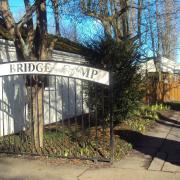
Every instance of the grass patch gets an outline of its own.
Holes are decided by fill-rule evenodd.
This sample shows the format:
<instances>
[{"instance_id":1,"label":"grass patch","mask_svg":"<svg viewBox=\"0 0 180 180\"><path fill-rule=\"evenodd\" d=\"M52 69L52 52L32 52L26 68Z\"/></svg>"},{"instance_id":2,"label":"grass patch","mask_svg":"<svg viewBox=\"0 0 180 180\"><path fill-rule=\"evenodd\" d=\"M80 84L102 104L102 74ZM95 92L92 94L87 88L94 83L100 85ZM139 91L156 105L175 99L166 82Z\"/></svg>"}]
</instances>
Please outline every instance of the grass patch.
<instances>
[{"instance_id":1,"label":"grass patch","mask_svg":"<svg viewBox=\"0 0 180 180\"><path fill-rule=\"evenodd\" d=\"M44 133L44 145L40 152L35 150L33 144L33 138L21 133L15 135L5 136L0 138L0 150L5 152L28 153L26 154L39 153L42 155L54 157L59 156L65 157L84 158L89 158L106 159L110 158L111 153L110 142L110 130L108 126L102 128L102 126L98 126L97 129L94 127L81 129L79 126L73 126L69 127L65 126L63 128L60 125L56 128L51 125L46 127ZM145 106L141 106L138 110L134 111L130 118L127 119L118 124L114 128L114 143L115 151L114 156L116 160L121 159L128 151L132 149L132 144L122 139L119 133L124 130L128 130L143 133L149 129L155 122L158 118L157 112L162 111L167 111L169 107L161 105Z\"/></svg>"}]
</instances>

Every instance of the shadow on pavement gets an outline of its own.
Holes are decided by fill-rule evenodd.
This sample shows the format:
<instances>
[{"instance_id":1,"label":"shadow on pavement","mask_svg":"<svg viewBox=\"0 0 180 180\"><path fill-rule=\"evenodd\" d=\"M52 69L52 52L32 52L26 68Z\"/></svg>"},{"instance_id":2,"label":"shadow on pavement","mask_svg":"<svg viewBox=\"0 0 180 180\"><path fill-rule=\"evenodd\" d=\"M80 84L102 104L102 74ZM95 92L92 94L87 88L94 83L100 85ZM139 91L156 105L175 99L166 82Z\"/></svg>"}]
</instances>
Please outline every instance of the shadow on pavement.
<instances>
[{"instance_id":1,"label":"shadow on pavement","mask_svg":"<svg viewBox=\"0 0 180 180\"><path fill-rule=\"evenodd\" d=\"M163 103L165 104L169 106L170 106L171 109L176 111L180 111L180 102L165 102L167 103Z\"/></svg>"},{"instance_id":2,"label":"shadow on pavement","mask_svg":"<svg viewBox=\"0 0 180 180\"><path fill-rule=\"evenodd\" d=\"M175 125L179 125L179 129L180 127L180 122L178 121L165 116L164 115L159 113L158 115L160 119L160 122L165 121L173 124L169 124L173 126L175 123ZM159 124L159 121L158 122Z\"/></svg>"},{"instance_id":3,"label":"shadow on pavement","mask_svg":"<svg viewBox=\"0 0 180 180\"><path fill-rule=\"evenodd\" d=\"M152 158L156 157L165 161L176 165L180 165L180 142L173 140L155 137L141 134L141 133L135 131L127 130L116 130L115 129L114 134L119 136L122 139L132 144L133 148L134 149L146 155L150 155Z\"/></svg>"},{"instance_id":4,"label":"shadow on pavement","mask_svg":"<svg viewBox=\"0 0 180 180\"><path fill-rule=\"evenodd\" d=\"M180 125L175 125L171 123L170 122L163 119L159 119L161 120L156 120L157 123L160 124L167 126L176 128L180 128Z\"/></svg>"}]
</instances>

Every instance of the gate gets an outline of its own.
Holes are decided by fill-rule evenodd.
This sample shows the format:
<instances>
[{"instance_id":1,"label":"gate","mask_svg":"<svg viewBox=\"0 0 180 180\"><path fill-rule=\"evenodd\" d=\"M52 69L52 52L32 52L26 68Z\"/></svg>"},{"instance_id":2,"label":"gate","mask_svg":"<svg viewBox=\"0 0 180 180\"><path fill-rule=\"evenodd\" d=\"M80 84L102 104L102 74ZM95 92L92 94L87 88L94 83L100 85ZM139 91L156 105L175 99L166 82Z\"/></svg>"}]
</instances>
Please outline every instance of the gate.
<instances>
[{"instance_id":1,"label":"gate","mask_svg":"<svg viewBox=\"0 0 180 180\"><path fill-rule=\"evenodd\" d=\"M34 62L25 62L5 63L0 65L0 151L7 153L41 155L59 157L76 158L107 161L112 160L113 154L112 117L111 103L109 83L109 73L105 71L80 65L60 62L50 62L52 61Z\"/></svg>"}]
</instances>

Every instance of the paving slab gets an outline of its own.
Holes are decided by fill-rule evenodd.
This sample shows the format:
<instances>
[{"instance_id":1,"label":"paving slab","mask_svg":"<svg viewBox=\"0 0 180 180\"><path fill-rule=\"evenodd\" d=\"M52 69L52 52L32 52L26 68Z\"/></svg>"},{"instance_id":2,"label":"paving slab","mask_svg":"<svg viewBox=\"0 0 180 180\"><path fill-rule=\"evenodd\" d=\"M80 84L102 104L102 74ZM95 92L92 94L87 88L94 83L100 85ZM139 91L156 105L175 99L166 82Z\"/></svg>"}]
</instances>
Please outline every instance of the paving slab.
<instances>
[{"instance_id":1,"label":"paving slab","mask_svg":"<svg viewBox=\"0 0 180 180\"><path fill-rule=\"evenodd\" d=\"M146 133L146 135L154 137L155 137L159 138L157 137L161 138L165 138L167 135L167 130L163 131L165 132L161 132L157 131L159 132L153 131ZM168 129L168 131L169 131L169 130Z\"/></svg>"},{"instance_id":2,"label":"paving slab","mask_svg":"<svg viewBox=\"0 0 180 180\"><path fill-rule=\"evenodd\" d=\"M175 173L177 174L166 172L155 171L139 170L120 169L118 168L109 168L107 169L89 170L82 174L79 178L79 180L179 180L180 178L180 173Z\"/></svg>"},{"instance_id":3,"label":"paving slab","mask_svg":"<svg viewBox=\"0 0 180 180\"><path fill-rule=\"evenodd\" d=\"M175 141L180 142L180 132L178 136L178 134L172 134L170 133L167 137L168 140L172 140Z\"/></svg>"},{"instance_id":4,"label":"paving slab","mask_svg":"<svg viewBox=\"0 0 180 180\"><path fill-rule=\"evenodd\" d=\"M58 166L53 165L40 161L36 160L32 160L13 158L8 158L2 157L4 158L0 158L0 179L5 180L71 180L78 179L76 178L88 168L86 167L80 167L68 165L69 166L64 165Z\"/></svg>"},{"instance_id":5,"label":"paving slab","mask_svg":"<svg viewBox=\"0 0 180 180\"><path fill-rule=\"evenodd\" d=\"M147 168L149 165L149 161L148 161L145 159L122 159L122 160L115 162L114 161L113 167L117 167L121 169L147 169Z\"/></svg>"},{"instance_id":6,"label":"paving slab","mask_svg":"<svg viewBox=\"0 0 180 180\"><path fill-rule=\"evenodd\" d=\"M165 162L165 160L167 156L167 154L165 153L158 153L156 157L154 157L154 158L148 169L149 170L157 171L161 171Z\"/></svg>"},{"instance_id":7,"label":"paving slab","mask_svg":"<svg viewBox=\"0 0 180 180\"><path fill-rule=\"evenodd\" d=\"M179 131L174 132L176 131L172 131L168 134L173 135L179 138L180 138L180 134Z\"/></svg>"},{"instance_id":8,"label":"paving slab","mask_svg":"<svg viewBox=\"0 0 180 180\"><path fill-rule=\"evenodd\" d=\"M146 154L141 152L137 150L133 150L127 154L125 158L137 158L140 159L138 158L145 159L152 159L152 155L149 154L154 154L155 154L155 150L153 149L151 149L151 153L150 153L150 149L146 149L149 150L149 153ZM146 151L145 149L144 151Z\"/></svg>"},{"instance_id":9,"label":"paving slab","mask_svg":"<svg viewBox=\"0 0 180 180\"><path fill-rule=\"evenodd\" d=\"M171 131L179 134L179 129L180 127L173 127Z\"/></svg>"},{"instance_id":10,"label":"paving slab","mask_svg":"<svg viewBox=\"0 0 180 180\"><path fill-rule=\"evenodd\" d=\"M174 173L178 172L179 166L180 164L178 165L168 162L165 162L164 167L163 165L162 171L166 172L170 172Z\"/></svg>"}]
</instances>

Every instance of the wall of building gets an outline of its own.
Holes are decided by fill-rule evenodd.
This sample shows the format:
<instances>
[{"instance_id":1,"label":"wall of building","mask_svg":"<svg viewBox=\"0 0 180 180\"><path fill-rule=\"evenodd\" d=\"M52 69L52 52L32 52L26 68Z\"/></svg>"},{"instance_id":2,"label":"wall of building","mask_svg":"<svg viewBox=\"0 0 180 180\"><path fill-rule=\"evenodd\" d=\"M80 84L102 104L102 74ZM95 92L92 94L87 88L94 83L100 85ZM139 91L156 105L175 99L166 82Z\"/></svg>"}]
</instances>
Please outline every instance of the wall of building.
<instances>
[{"instance_id":1,"label":"wall of building","mask_svg":"<svg viewBox=\"0 0 180 180\"><path fill-rule=\"evenodd\" d=\"M80 115L88 112L88 108L85 101L82 103L82 81L75 79L63 77L51 77L48 86L44 90L44 118L45 124L53 123L59 121L74 117L76 113L76 115ZM28 100L27 91L24 78L22 75L12 76L0 77L0 136L11 134L17 132L21 130L25 127L26 122L29 121L27 113L28 109ZM0 63L10 62L17 61L17 57L15 49L13 42L1 39L0 40ZM66 52L54 51L52 56L52 60L59 61L71 62L76 63L86 63L85 59L82 56Z\"/></svg>"}]
</instances>

